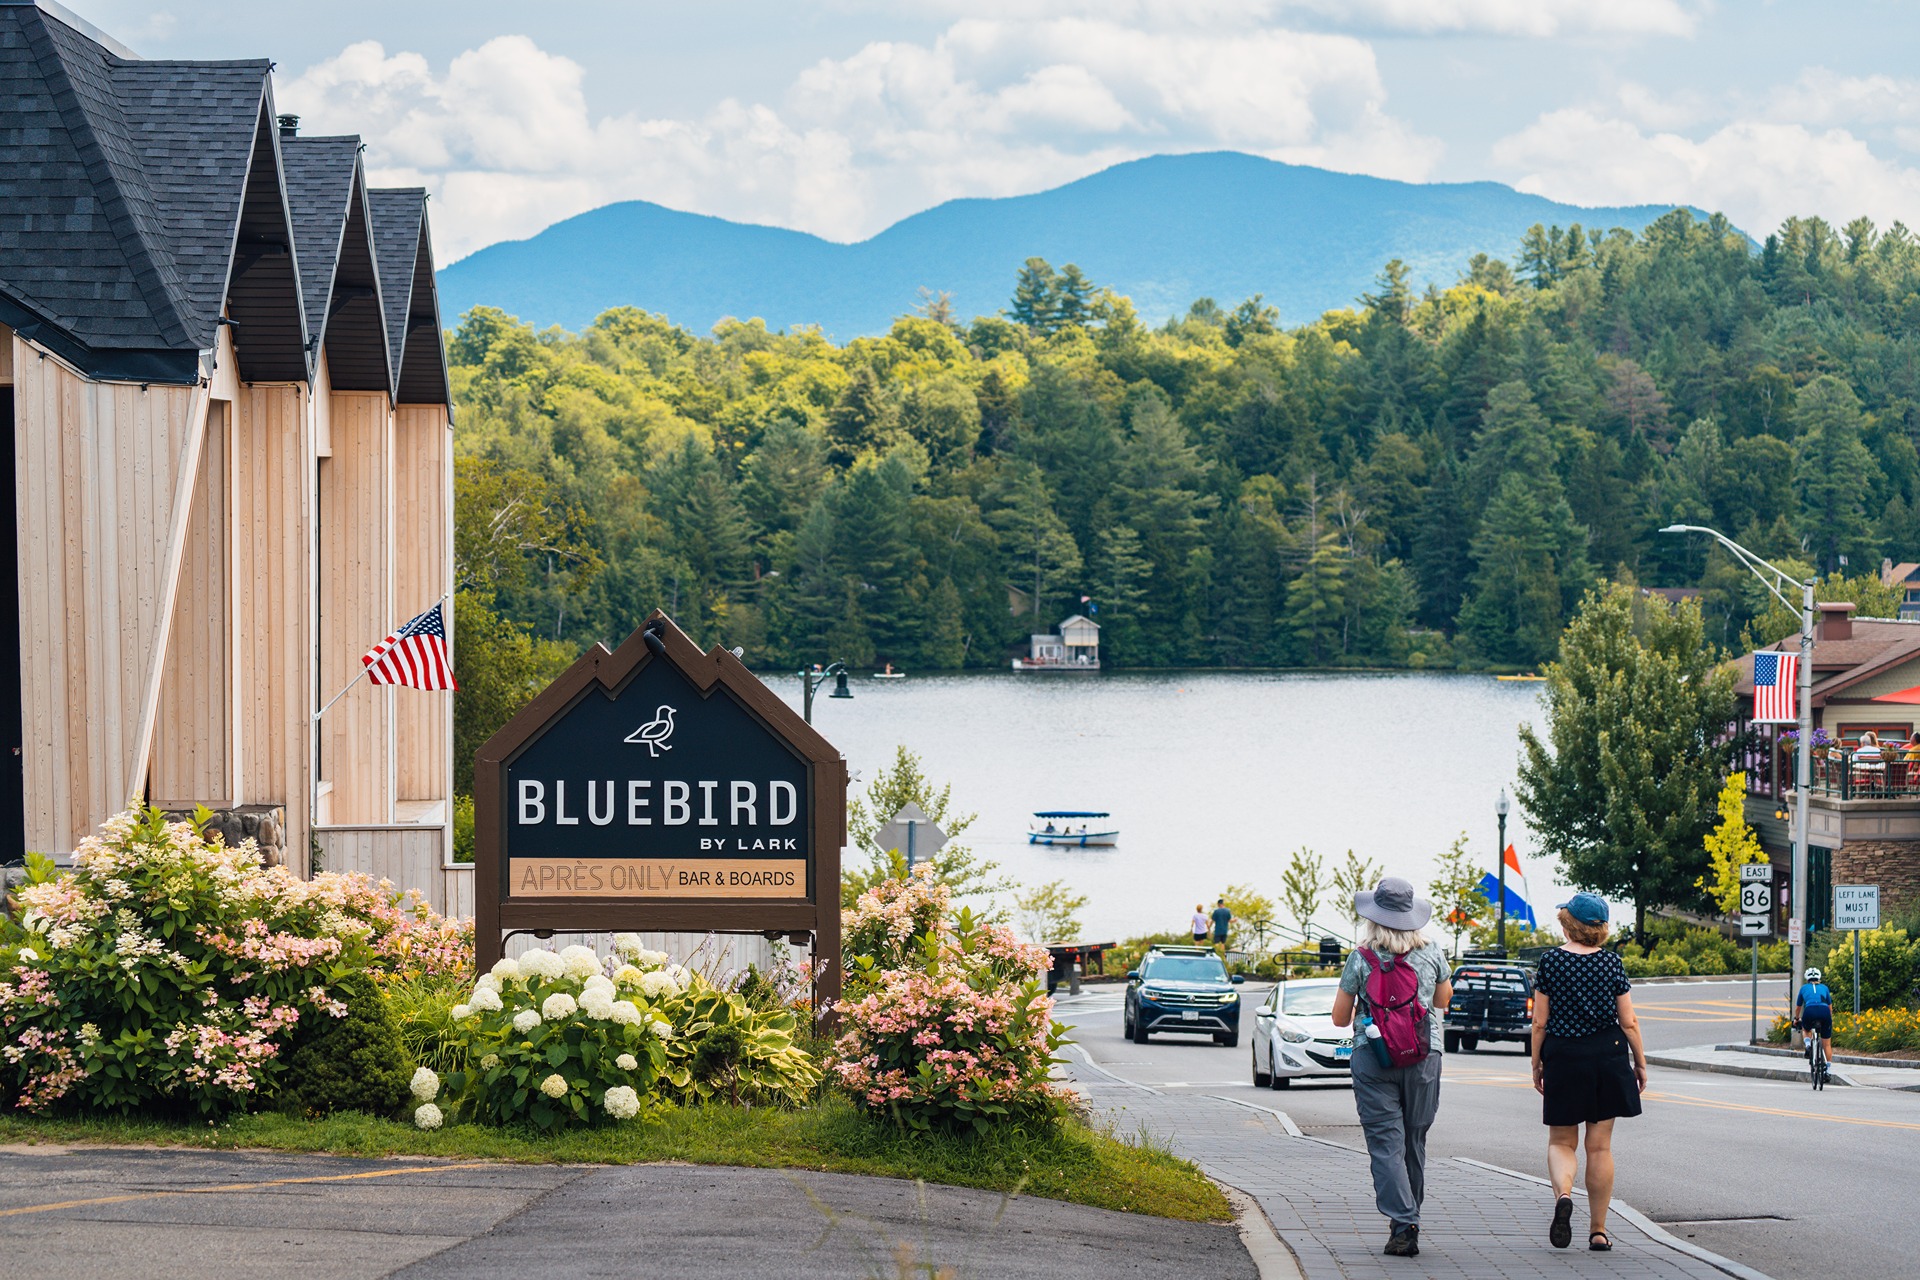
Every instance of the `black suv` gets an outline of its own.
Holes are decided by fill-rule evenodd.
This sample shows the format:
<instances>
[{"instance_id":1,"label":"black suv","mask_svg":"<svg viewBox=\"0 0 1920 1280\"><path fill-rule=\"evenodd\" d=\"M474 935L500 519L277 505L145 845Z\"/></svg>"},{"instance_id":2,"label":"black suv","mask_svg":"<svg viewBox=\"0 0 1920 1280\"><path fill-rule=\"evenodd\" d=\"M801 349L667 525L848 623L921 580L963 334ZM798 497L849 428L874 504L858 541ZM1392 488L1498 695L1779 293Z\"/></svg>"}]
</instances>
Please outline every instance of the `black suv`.
<instances>
[{"instance_id":1,"label":"black suv","mask_svg":"<svg viewBox=\"0 0 1920 1280\"><path fill-rule=\"evenodd\" d=\"M1443 1037L1445 1052L1473 1051L1483 1042L1507 1041L1530 1042L1532 1019L1532 971L1523 966L1497 962L1470 962L1455 969L1452 976L1452 997L1444 1018Z\"/></svg>"},{"instance_id":2,"label":"black suv","mask_svg":"<svg viewBox=\"0 0 1920 1280\"><path fill-rule=\"evenodd\" d=\"M1137 1043L1147 1043L1152 1032L1210 1033L1217 1044L1236 1047L1239 1040L1240 995L1233 988L1244 981L1241 975L1229 976L1221 957L1209 947L1197 946L1157 945L1150 948L1138 969L1129 972L1123 1015L1124 1034Z\"/></svg>"}]
</instances>

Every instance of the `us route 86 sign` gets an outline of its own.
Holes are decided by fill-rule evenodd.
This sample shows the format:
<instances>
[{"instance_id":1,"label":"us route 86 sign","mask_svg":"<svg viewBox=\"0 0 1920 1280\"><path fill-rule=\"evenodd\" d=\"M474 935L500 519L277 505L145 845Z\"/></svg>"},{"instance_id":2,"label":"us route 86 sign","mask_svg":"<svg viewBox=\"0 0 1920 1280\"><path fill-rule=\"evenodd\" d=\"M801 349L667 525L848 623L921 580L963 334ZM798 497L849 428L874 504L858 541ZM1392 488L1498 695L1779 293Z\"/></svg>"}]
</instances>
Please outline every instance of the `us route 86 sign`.
<instances>
[{"instance_id":1,"label":"us route 86 sign","mask_svg":"<svg viewBox=\"0 0 1920 1280\"><path fill-rule=\"evenodd\" d=\"M845 830L846 765L840 754L724 648L703 651L658 611L614 652L596 645L483 746L475 758L475 914L477 958L484 969L501 956L504 933L517 930L733 932L810 938L824 1002L838 996L840 855Z\"/></svg>"}]
</instances>

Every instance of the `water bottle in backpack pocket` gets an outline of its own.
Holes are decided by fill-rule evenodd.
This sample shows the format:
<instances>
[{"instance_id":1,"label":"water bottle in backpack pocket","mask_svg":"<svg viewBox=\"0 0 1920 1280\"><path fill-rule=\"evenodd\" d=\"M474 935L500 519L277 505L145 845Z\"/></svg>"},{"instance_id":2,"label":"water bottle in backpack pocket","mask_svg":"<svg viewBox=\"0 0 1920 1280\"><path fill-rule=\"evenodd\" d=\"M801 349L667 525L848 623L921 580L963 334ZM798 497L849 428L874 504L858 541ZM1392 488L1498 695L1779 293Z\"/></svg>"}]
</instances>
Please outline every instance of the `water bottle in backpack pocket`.
<instances>
[{"instance_id":1,"label":"water bottle in backpack pocket","mask_svg":"<svg viewBox=\"0 0 1920 1280\"><path fill-rule=\"evenodd\" d=\"M1407 956L1389 956L1384 959L1364 947L1359 952L1370 969L1362 993L1369 1018L1362 1033L1380 1049L1382 1065L1400 1069L1420 1063L1431 1053L1431 1012L1419 999L1420 977Z\"/></svg>"}]
</instances>

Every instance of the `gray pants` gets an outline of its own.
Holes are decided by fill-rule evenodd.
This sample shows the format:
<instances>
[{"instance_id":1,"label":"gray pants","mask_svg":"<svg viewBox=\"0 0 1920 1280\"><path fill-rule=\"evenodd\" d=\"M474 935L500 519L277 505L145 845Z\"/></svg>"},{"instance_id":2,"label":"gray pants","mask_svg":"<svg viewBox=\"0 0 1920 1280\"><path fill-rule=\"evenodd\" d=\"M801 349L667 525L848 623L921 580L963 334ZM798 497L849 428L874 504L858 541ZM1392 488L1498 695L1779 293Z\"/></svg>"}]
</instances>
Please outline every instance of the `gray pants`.
<instances>
[{"instance_id":1,"label":"gray pants","mask_svg":"<svg viewBox=\"0 0 1920 1280\"><path fill-rule=\"evenodd\" d=\"M1440 1089L1442 1056L1436 1048L1421 1062L1405 1068L1382 1067L1371 1047L1359 1040L1351 1060L1355 1101L1370 1157L1377 1209L1395 1225L1418 1225L1423 1197L1427 1133L1436 1117Z\"/></svg>"}]
</instances>

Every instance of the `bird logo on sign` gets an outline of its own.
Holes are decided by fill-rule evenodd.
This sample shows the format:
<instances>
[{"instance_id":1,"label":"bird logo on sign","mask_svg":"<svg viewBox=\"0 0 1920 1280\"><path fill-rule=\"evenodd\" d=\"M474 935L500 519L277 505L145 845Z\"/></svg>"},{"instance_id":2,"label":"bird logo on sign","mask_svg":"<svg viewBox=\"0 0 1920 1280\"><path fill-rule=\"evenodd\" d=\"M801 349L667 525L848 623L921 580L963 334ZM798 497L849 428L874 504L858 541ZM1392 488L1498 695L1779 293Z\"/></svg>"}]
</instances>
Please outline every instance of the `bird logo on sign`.
<instances>
[{"instance_id":1,"label":"bird logo on sign","mask_svg":"<svg viewBox=\"0 0 1920 1280\"><path fill-rule=\"evenodd\" d=\"M641 726L623 740L627 742L646 746L652 758L657 758L661 751L672 749L668 741L675 729L675 708L664 704L658 707L655 718Z\"/></svg>"}]
</instances>

